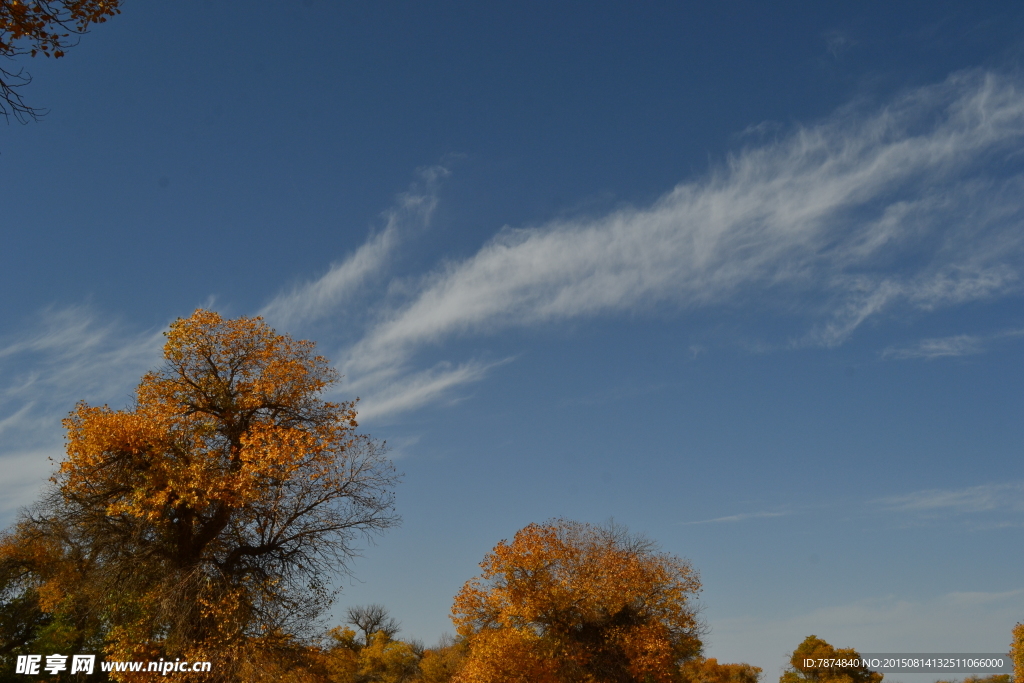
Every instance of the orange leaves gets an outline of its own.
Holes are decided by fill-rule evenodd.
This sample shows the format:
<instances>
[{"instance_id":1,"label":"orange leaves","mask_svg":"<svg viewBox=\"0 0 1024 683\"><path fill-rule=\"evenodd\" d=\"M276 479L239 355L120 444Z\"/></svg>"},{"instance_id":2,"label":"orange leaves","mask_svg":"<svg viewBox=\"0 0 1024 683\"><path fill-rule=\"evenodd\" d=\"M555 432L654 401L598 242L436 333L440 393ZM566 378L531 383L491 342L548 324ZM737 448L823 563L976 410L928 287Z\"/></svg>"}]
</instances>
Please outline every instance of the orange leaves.
<instances>
[{"instance_id":1,"label":"orange leaves","mask_svg":"<svg viewBox=\"0 0 1024 683\"><path fill-rule=\"evenodd\" d=\"M688 683L758 683L762 672L762 668L746 664L721 664L714 658L696 658L685 663L682 667L683 678Z\"/></svg>"},{"instance_id":2,"label":"orange leaves","mask_svg":"<svg viewBox=\"0 0 1024 683\"><path fill-rule=\"evenodd\" d=\"M168 435L165 426L148 420L141 415L123 411L113 411L106 407L92 407L81 402L64 422L67 433L67 459L60 465L59 476L66 495L81 498L97 495L104 498L107 514L137 513L139 506L158 509L166 502L168 473L164 471L155 455L166 451ZM132 478L134 486L114 496L105 495L110 487L123 488L125 477ZM151 462L157 467L148 467Z\"/></svg>"},{"instance_id":3,"label":"orange leaves","mask_svg":"<svg viewBox=\"0 0 1024 683\"><path fill-rule=\"evenodd\" d=\"M865 666L845 667L827 667L805 666L810 661L840 659L845 660L858 660L861 655L853 648L837 649L822 639L810 634L791 654L791 668L780 677L780 683L803 683L809 681L816 683L879 683L884 678L882 674L869 670Z\"/></svg>"},{"instance_id":4,"label":"orange leaves","mask_svg":"<svg viewBox=\"0 0 1024 683\"><path fill-rule=\"evenodd\" d=\"M214 312L199 310L192 317L172 323L164 353L166 364L163 370L147 373L137 389L137 407L119 412L80 404L65 422L68 433L68 458L61 466L61 484L68 495L88 495L90 490L125 488L124 494L107 498L107 514L128 514L155 521L167 513L166 506L183 507L196 512L218 505L241 509L260 499L269 488L302 472L311 482L325 476L334 460L352 438L354 411L351 405L339 405L318 400L315 395L338 378L323 358L313 354L313 344L276 334L259 319L224 320Z\"/></svg>"},{"instance_id":5,"label":"orange leaves","mask_svg":"<svg viewBox=\"0 0 1024 683\"><path fill-rule=\"evenodd\" d=\"M550 649L534 631L524 628L508 628L497 630L485 630L475 634L470 643L470 652L461 669L454 679L459 683L496 683L500 682L517 683L557 683L563 680L559 675L558 653Z\"/></svg>"},{"instance_id":6,"label":"orange leaves","mask_svg":"<svg viewBox=\"0 0 1024 683\"><path fill-rule=\"evenodd\" d=\"M397 524L392 490L398 479L383 447L356 431L354 404L325 402L319 394L339 378L326 359L314 353L314 344L276 333L259 318L227 320L210 311L198 310L189 318L176 321L167 334L163 366L141 378L132 407L119 410L80 403L65 420L67 456L53 480L55 486L36 516L25 519L15 535L34 555L18 559L45 611L59 613L68 605L88 605L81 613L103 615L102 621L87 625L101 635L109 652L128 660L172 654L198 660L247 656L271 641L286 643L331 603L331 581L357 552L354 542Z\"/></svg>"},{"instance_id":7,"label":"orange leaves","mask_svg":"<svg viewBox=\"0 0 1024 683\"><path fill-rule=\"evenodd\" d=\"M0 0L0 52L8 56L14 49L14 42L26 39L31 45L30 52L33 56L38 52L56 57L63 56L62 47L67 45L66 39L73 33L84 33L92 23L103 23L109 17L120 13L118 0Z\"/></svg>"},{"instance_id":8,"label":"orange leaves","mask_svg":"<svg viewBox=\"0 0 1024 683\"><path fill-rule=\"evenodd\" d=\"M394 640L381 631L371 635L369 644L359 651L357 680L378 683L404 683L411 680L417 672L419 658L411 645L399 640Z\"/></svg>"},{"instance_id":9,"label":"orange leaves","mask_svg":"<svg viewBox=\"0 0 1024 683\"><path fill-rule=\"evenodd\" d=\"M511 543L501 542L481 562L482 575L468 582L456 597L452 616L460 634L470 641L470 653L460 681L495 681L522 664L529 667L534 680L596 680L613 675L660 681L677 681L679 661L700 651L699 627L691 601L700 588L698 576L686 561L657 551L647 539L629 536L617 527L604 528L559 519L543 525L533 524L519 531Z\"/></svg>"},{"instance_id":10,"label":"orange leaves","mask_svg":"<svg viewBox=\"0 0 1024 683\"><path fill-rule=\"evenodd\" d=\"M108 17L119 13L120 0L0 0L0 57L11 59L19 55L63 57L67 48L77 43L78 36L87 32L91 24L105 22ZM24 123L31 119L37 119L46 112L24 103L19 90L32 81L31 75L21 69L11 70L0 65L0 115L8 119L12 116Z\"/></svg>"},{"instance_id":11,"label":"orange leaves","mask_svg":"<svg viewBox=\"0 0 1024 683\"><path fill-rule=\"evenodd\" d=\"M168 370L147 376L148 391L139 396L142 403L170 402L191 406L195 411L221 414L226 410L249 411L263 407L275 407L281 411L316 407L307 400L338 380L337 374L323 357L313 354L313 342L293 340L286 335L278 335L259 319L224 320L214 312L198 310L189 319L180 319L171 325L164 354ZM347 409L345 417L354 420L354 413Z\"/></svg>"},{"instance_id":12,"label":"orange leaves","mask_svg":"<svg viewBox=\"0 0 1024 683\"><path fill-rule=\"evenodd\" d=\"M1017 623L1012 631L1012 638L1010 654L1013 660L1014 671L1013 678L1014 681L1024 681L1024 624Z\"/></svg>"},{"instance_id":13,"label":"orange leaves","mask_svg":"<svg viewBox=\"0 0 1024 683\"><path fill-rule=\"evenodd\" d=\"M445 637L437 648L425 650L419 664L420 683L451 683L457 673L462 669L466 654L466 643L462 641L455 641Z\"/></svg>"}]
</instances>

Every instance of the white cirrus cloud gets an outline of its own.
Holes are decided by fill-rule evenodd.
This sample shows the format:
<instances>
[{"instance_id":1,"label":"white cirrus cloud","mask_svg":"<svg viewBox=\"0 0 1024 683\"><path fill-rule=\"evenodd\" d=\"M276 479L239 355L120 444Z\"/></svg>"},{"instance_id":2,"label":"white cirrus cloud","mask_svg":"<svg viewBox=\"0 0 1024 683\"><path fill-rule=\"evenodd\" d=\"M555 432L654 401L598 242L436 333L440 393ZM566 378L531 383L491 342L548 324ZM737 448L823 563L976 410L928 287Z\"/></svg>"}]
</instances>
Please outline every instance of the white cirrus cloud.
<instances>
[{"instance_id":1,"label":"white cirrus cloud","mask_svg":"<svg viewBox=\"0 0 1024 683\"><path fill-rule=\"evenodd\" d=\"M924 339L914 344L903 346L892 346L883 350L880 355L884 359L898 360L913 359L921 359L930 360L938 358L966 356L983 353L992 342L1024 337L1024 330L1005 330L994 334L978 335L969 335L965 334L946 337Z\"/></svg>"},{"instance_id":2,"label":"white cirrus cloud","mask_svg":"<svg viewBox=\"0 0 1024 683\"><path fill-rule=\"evenodd\" d=\"M31 505L38 497L39 492L45 485L63 456L62 450L58 444L51 448L25 451L4 452L0 453L0 461L5 473L3 480L0 484L0 520L9 520L20 509Z\"/></svg>"},{"instance_id":3,"label":"white cirrus cloud","mask_svg":"<svg viewBox=\"0 0 1024 683\"><path fill-rule=\"evenodd\" d=\"M978 485L957 489L932 489L917 491L906 494L882 498L872 501L874 505L886 510L903 513L924 513L928 514L943 513L963 514L1002 510L1007 511L1024 511L1024 482L1004 482Z\"/></svg>"},{"instance_id":4,"label":"white cirrus cloud","mask_svg":"<svg viewBox=\"0 0 1024 683\"><path fill-rule=\"evenodd\" d=\"M345 259L330 266L327 273L316 279L302 284L276 296L259 313L272 323L284 327L292 327L314 321L328 315L353 298L368 281L386 270L390 258L407 232L427 226L438 202L438 187L441 180L450 174L444 166L433 166L419 170L417 179L407 191L398 195L395 204L383 212L384 226Z\"/></svg>"},{"instance_id":5,"label":"white cirrus cloud","mask_svg":"<svg viewBox=\"0 0 1024 683\"><path fill-rule=\"evenodd\" d=\"M762 512L743 513L703 520L679 523L682 525L694 525L737 522L753 519L760 519L787 516L792 513L787 512L769 511L760 511Z\"/></svg>"},{"instance_id":6,"label":"white cirrus cloud","mask_svg":"<svg viewBox=\"0 0 1024 683\"><path fill-rule=\"evenodd\" d=\"M143 373L158 363L164 339L161 331L133 332L118 324L101 321L95 313L83 307L46 310L21 334L0 339L0 464L6 475L0 479L0 514L10 515L16 507L32 500L62 455L62 420L79 400L94 404L110 403L117 407L130 403L133 389Z\"/></svg>"},{"instance_id":7,"label":"white cirrus cloud","mask_svg":"<svg viewBox=\"0 0 1024 683\"><path fill-rule=\"evenodd\" d=\"M360 378L358 382L348 383L338 389L346 394L357 393L364 387L369 397L358 405L358 412L360 420L369 420L389 416L416 408L447 392L453 387L477 381L496 363L486 364L471 361L454 367L447 363L441 363L427 370L408 373L378 373Z\"/></svg>"},{"instance_id":8,"label":"white cirrus cloud","mask_svg":"<svg viewBox=\"0 0 1024 683\"><path fill-rule=\"evenodd\" d=\"M388 282L405 238L431 221L446 168L430 167L384 214L384 226L321 277L284 290L261 310L270 322L292 331L313 322L341 335L331 316L359 305L362 316L345 316L345 336L352 341L335 353L347 383L339 389L362 396L365 417L382 417L417 408L485 376L494 362L475 359L424 360L422 352L455 337L668 306L679 313L717 306L743 306L798 319L800 331L789 345L839 345L867 320L893 311L927 311L1019 293L1024 262L1024 178L1019 151L1024 140L1024 92L1013 77L966 71L933 86L913 90L872 111L845 109L824 120L744 149L704 176L680 184L649 205L619 209L601 216L560 218L536 227L501 230L471 257L446 262L424 275L404 277L383 290L368 285ZM42 429L78 398L127 399L138 376L159 359L159 332L133 333L101 323L81 309L47 312L35 331L0 343L0 429L20 451L49 445ZM917 354L967 353L974 343L968 334L917 346ZM893 349L889 357L909 357L916 351Z\"/></svg>"},{"instance_id":9,"label":"white cirrus cloud","mask_svg":"<svg viewBox=\"0 0 1024 683\"><path fill-rule=\"evenodd\" d=\"M983 351L983 339L975 335L956 335L948 337L925 339L911 346L899 347L890 347L881 352L881 357L887 359L931 359L947 357L954 357L977 354Z\"/></svg>"},{"instance_id":10,"label":"white cirrus cloud","mask_svg":"<svg viewBox=\"0 0 1024 683\"><path fill-rule=\"evenodd\" d=\"M33 325L20 335L0 340L0 412L0 429L8 430L32 421L39 412L58 408L66 413L77 400L123 402L130 401L131 390L144 370L158 362L164 339L162 331L129 332L121 325L101 321L97 315L83 307L44 310Z\"/></svg>"},{"instance_id":11,"label":"white cirrus cloud","mask_svg":"<svg viewBox=\"0 0 1024 683\"><path fill-rule=\"evenodd\" d=\"M1024 142L1024 94L1013 79L973 71L957 74L940 84L911 91L878 110L860 114L845 110L815 125L803 127L779 141L743 150L704 178L679 185L649 206L621 209L604 216L557 220L535 228L503 230L471 257L444 265L423 278L406 302L388 305L363 338L348 349L343 367L351 378L403 366L422 349L451 337L668 305L682 310L736 303L754 304L806 319L806 331L796 345L839 345L866 319L900 307L926 311L1019 292L1024 254L1024 214L1020 201L1024 178L1018 171L990 171L1010 163Z\"/></svg>"}]
</instances>

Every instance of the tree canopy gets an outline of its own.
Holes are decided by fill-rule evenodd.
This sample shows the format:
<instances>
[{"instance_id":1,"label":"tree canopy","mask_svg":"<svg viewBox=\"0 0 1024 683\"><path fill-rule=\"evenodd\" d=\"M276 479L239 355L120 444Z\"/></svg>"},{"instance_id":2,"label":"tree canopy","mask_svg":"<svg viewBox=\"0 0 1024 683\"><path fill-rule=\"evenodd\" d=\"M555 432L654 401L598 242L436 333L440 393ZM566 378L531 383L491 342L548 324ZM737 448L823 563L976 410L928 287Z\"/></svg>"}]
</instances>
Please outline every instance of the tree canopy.
<instances>
[{"instance_id":1,"label":"tree canopy","mask_svg":"<svg viewBox=\"0 0 1024 683\"><path fill-rule=\"evenodd\" d=\"M138 386L134 406L120 410L80 403L66 420L67 452L48 496L0 541L0 578L5 577L10 606L18 599L32 602L46 621L63 624L66 645L98 637L109 655L123 659L153 659L159 656L242 661L256 653L294 646L331 602L336 574L346 571L361 539L397 524L392 488L398 479L382 445L357 432L355 404L326 402L319 395L338 379L325 358L314 353L314 344L278 334L257 317L226 320L211 311L199 310L169 327L162 368L146 374Z\"/></svg>"},{"instance_id":2,"label":"tree canopy","mask_svg":"<svg viewBox=\"0 0 1024 683\"><path fill-rule=\"evenodd\" d=\"M375 603L369 605L348 607L346 611L346 619L347 623L354 625L362 631L365 645L369 645L373 635L379 632L384 634L390 639L394 637L400 629L400 623L392 616L384 605Z\"/></svg>"},{"instance_id":3,"label":"tree canopy","mask_svg":"<svg viewBox=\"0 0 1024 683\"><path fill-rule=\"evenodd\" d=\"M466 583L453 604L453 619L460 635L468 641L469 653L457 680L462 683L601 681L611 683L680 681L680 663L700 653L702 629L693 601L701 587L697 574L687 561L659 551L651 540L626 533L620 526L601 527L567 520L556 520L543 524L531 524L518 532L511 543L502 541L481 562L482 574Z\"/></svg>"},{"instance_id":4,"label":"tree canopy","mask_svg":"<svg viewBox=\"0 0 1024 683\"><path fill-rule=\"evenodd\" d=\"M79 36L87 32L91 24L104 22L110 17L120 13L120 0L0 0L0 56L9 60L22 55L36 56L41 55L56 58L64 56L66 50L75 44ZM12 116L23 122L39 116L42 111L25 104L18 90L32 79L23 69L8 69L0 66L0 114L8 119Z\"/></svg>"},{"instance_id":5,"label":"tree canopy","mask_svg":"<svg viewBox=\"0 0 1024 683\"><path fill-rule=\"evenodd\" d=\"M761 676L762 668L743 663L731 664L722 664L715 658L706 658L699 657L688 661L682 665L683 680L687 683L758 683Z\"/></svg>"},{"instance_id":6,"label":"tree canopy","mask_svg":"<svg viewBox=\"0 0 1024 683\"><path fill-rule=\"evenodd\" d=\"M820 666L816 663L821 660L851 660L860 658L859 652L852 648L838 649L814 635L809 635L792 653L790 661L791 667L780 676L780 683L881 683L884 674L872 671L863 666L842 667Z\"/></svg>"}]
</instances>

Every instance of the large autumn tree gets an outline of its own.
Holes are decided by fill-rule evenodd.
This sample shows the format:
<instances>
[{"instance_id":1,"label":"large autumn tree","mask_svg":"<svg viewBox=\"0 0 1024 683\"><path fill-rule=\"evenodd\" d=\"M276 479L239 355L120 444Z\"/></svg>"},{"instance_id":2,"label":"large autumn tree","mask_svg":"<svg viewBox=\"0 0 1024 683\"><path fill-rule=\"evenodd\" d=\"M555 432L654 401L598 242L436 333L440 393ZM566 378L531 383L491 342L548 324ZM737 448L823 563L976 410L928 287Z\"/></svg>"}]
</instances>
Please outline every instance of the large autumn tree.
<instances>
[{"instance_id":1,"label":"large autumn tree","mask_svg":"<svg viewBox=\"0 0 1024 683\"><path fill-rule=\"evenodd\" d=\"M12 60L22 55L60 58L92 24L105 22L109 17L119 13L120 0L0 0L0 59ZM18 90L32 79L23 69L8 68L0 64L0 114L8 119L12 116L23 122L36 118L41 114L40 110L25 103Z\"/></svg>"},{"instance_id":2,"label":"large autumn tree","mask_svg":"<svg viewBox=\"0 0 1024 683\"><path fill-rule=\"evenodd\" d=\"M68 648L99 637L111 658L154 659L158 656L214 661L218 671L259 671L252 658L293 645L330 603L334 577L347 570L361 538L396 525L392 488L398 479L382 445L357 432L355 405L325 401L320 394L339 379L326 359L316 354L313 343L278 334L258 318L224 319L211 311L199 310L169 327L163 366L142 377L133 406L120 410L80 403L65 421L68 449L47 499L24 517L0 542L0 578L5 578L9 602L34 600L47 626L60 624Z\"/></svg>"},{"instance_id":3,"label":"large autumn tree","mask_svg":"<svg viewBox=\"0 0 1024 683\"><path fill-rule=\"evenodd\" d=\"M531 524L518 532L511 543L502 541L481 562L482 574L468 582L454 600L453 618L459 633L468 642L468 655L456 680L462 683L574 683L591 681L605 683L667 683L681 680L680 664L700 653L702 628L693 602L701 586L697 574L688 562L659 550L648 538L629 534L615 525L603 527L565 520L556 520L543 524Z\"/></svg>"}]
</instances>

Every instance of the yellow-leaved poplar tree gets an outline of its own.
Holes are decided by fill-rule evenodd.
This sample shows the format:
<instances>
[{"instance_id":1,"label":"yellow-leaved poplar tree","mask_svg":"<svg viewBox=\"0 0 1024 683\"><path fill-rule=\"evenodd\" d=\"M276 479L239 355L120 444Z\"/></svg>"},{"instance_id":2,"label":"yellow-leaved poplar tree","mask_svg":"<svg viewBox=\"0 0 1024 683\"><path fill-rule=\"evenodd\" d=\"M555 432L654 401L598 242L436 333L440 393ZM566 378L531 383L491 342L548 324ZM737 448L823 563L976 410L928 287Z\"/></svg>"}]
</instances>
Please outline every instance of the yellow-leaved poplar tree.
<instances>
[{"instance_id":1,"label":"yellow-leaved poplar tree","mask_svg":"<svg viewBox=\"0 0 1024 683\"><path fill-rule=\"evenodd\" d=\"M847 648L838 649L814 635L809 635L792 653L790 662L792 666L780 676L780 683L881 683L884 674L872 671L863 666L836 667L820 665L822 660L860 660L860 655L855 649Z\"/></svg>"},{"instance_id":2,"label":"yellow-leaved poplar tree","mask_svg":"<svg viewBox=\"0 0 1024 683\"><path fill-rule=\"evenodd\" d=\"M173 658L214 661L212 680L234 680L230 671L269 671L260 661L278 651L285 661L309 650L303 640L334 595L333 580L347 569L361 539L397 524L392 495L397 477L382 445L357 432L355 404L324 401L321 393L337 381L337 374L311 343L276 333L259 318L224 319L214 312L201 310L169 326L162 367L143 376L132 407L120 410L80 403L66 420L67 451L48 497L9 531L0 545L0 569L17 578L24 593L36 596L39 611L69 625L69 641L100 637L108 657L126 660ZM124 679L146 680L146 675L123 675Z\"/></svg>"},{"instance_id":3,"label":"yellow-leaved poplar tree","mask_svg":"<svg viewBox=\"0 0 1024 683\"><path fill-rule=\"evenodd\" d=\"M702 629L693 602L701 586L697 574L687 561L659 551L653 542L614 525L603 527L565 520L556 520L543 524L531 524L518 532L511 543L502 541L482 561L483 574L469 581L455 598L452 618L469 649L456 681L463 683L531 682L542 683L588 681L668 683L681 680L680 663L700 653Z\"/></svg>"}]
</instances>

